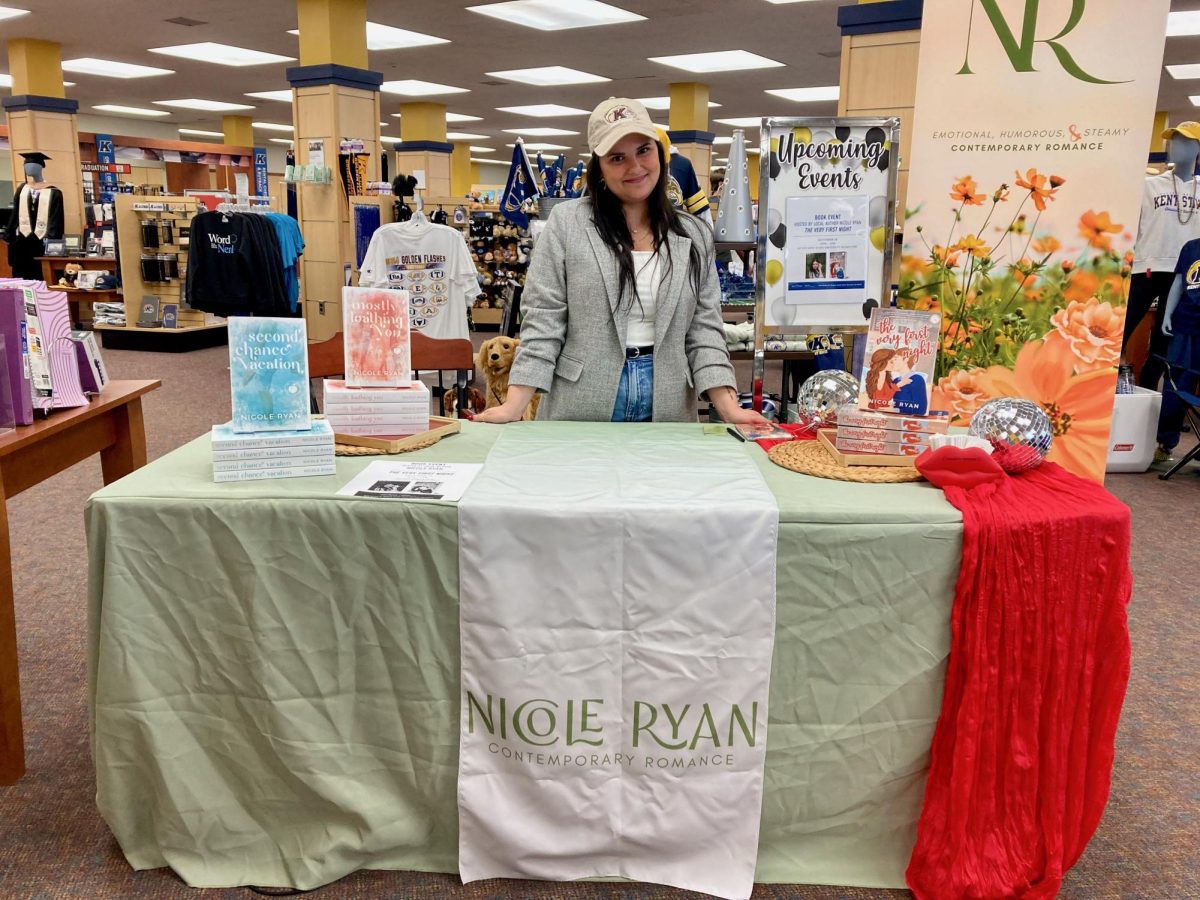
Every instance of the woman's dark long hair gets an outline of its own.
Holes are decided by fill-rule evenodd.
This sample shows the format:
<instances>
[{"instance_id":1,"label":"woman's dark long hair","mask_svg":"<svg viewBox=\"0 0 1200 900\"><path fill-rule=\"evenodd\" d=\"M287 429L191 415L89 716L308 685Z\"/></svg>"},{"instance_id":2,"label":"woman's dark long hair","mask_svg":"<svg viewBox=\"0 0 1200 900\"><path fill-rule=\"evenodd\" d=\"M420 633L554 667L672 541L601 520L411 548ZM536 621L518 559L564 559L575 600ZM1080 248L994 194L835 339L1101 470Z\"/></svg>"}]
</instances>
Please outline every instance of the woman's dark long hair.
<instances>
[{"instance_id":1,"label":"woman's dark long hair","mask_svg":"<svg viewBox=\"0 0 1200 900\"><path fill-rule=\"evenodd\" d=\"M599 157L594 153L589 160L587 168L588 193L592 201L593 221L604 242L612 249L618 260L619 268L619 303L627 303L631 308L635 297L641 303L637 293L635 268L632 255L633 242L623 211L621 202L614 193L604 186ZM648 198L649 223L656 251L666 247L669 233L691 238L682 221L682 216L670 202L667 191L669 165L661 143L654 141L660 164L660 173L657 183ZM698 298L706 265L715 265L714 260L707 260L697 240L692 240L688 268L692 289ZM663 253L667 266L671 266L670 253Z\"/></svg>"}]
</instances>

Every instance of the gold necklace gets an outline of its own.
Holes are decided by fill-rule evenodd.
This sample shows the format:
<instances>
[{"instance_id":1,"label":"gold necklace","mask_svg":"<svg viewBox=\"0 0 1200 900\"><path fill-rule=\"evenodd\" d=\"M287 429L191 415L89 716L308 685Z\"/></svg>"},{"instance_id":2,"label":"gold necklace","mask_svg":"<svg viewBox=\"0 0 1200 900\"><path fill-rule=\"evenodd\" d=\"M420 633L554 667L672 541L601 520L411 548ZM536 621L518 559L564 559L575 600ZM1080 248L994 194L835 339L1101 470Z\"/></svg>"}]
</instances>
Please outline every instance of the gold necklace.
<instances>
[{"instance_id":1,"label":"gold necklace","mask_svg":"<svg viewBox=\"0 0 1200 900\"><path fill-rule=\"evenodd\" d=\"M1183 218L1181 200L1178 190L1178 176L1173 172L1173 186L1177 203L1176 209L1178 222L1183 225L1187 224L1195 213L1196 207L1197 188L1195 175L1191 180L1192 186L1191 208L1186 218Z\"/></svg>"}]
</instances>

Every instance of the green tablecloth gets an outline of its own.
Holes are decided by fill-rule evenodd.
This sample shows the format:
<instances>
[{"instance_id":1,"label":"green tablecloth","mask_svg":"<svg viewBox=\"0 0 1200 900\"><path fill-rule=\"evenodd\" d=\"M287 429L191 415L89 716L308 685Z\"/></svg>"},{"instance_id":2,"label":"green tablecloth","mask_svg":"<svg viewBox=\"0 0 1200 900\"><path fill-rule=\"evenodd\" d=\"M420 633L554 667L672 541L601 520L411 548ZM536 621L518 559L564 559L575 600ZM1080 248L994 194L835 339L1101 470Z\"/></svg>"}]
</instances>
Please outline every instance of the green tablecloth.
<instances>
[{"instance_id":1,"label":"green tablecloth","mask_svg":"<svg viewBox=\"0 0 1200 900\"><path fill-rule=\"evenodd\" d=\"M95 494L88 504L92 734L99 808L134 868L170 865L192 886L272 885L317 886L361 867L456 872L456 793L458 726L457 519L455 506L338 499L333 494L371 460L339 458L337 477L212 484L209 440L205 436ZM930 485L854 485L801 476L773 466L756 446L747 444L780 509L776 642L771 679L768 747L757 881L900 887L915 833L949 645L949 616L960 554L961 516ZM568 441L582 429L605 428L615 442L630 428L648 429L667 453L686 453L691 442L731 440L691 425L601 426L570 423L522 423L501 427L544 429ZM467 423L462 433L406 458L464 462L483 461L500 428ZM702 571L711 548L697 547L695 565Z\"/></svg>"}]
</instances>

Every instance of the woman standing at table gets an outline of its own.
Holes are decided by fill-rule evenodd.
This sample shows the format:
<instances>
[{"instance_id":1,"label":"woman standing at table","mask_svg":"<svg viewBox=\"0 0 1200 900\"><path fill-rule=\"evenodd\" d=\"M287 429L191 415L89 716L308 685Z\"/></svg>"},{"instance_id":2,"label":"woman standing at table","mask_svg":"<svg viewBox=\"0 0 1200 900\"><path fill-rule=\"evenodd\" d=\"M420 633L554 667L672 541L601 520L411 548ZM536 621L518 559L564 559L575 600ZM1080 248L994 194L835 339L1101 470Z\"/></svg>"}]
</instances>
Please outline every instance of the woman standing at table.
<instances>
[{"instance_id":1,"label":"woman standing at table","mask_svg":"<svg viewBox=\"0 0 1200 900\"><path fill-rule=\"evenodd\" d=\"M692 216L675 211L667 196L664 153L646 109L635 100L611 98L592 111L587 132L592 155L587 170L588 197L556 206L533 252L524 292L521 343L511 369L506 401L475 416L476 421L498 423L518 421L536 392L546 392L537 418L588 421L697 421L697 398L706 396L726 423L765 422L758 413L740 408L725 342L711 231Z\"/></svg>"}]
</instances>

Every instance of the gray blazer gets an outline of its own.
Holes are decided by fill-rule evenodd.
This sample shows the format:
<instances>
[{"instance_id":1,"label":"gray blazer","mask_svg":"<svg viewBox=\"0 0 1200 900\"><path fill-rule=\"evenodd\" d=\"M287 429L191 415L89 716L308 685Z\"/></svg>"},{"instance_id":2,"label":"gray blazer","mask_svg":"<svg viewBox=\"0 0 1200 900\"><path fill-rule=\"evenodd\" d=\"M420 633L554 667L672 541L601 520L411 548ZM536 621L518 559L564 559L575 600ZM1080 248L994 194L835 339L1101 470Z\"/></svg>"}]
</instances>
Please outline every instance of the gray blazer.
<instances>
[{"instance_id":1,"label":"gray blazer","mask_svg":"<svg viewBox=\"0 0 1200 900\"><path fill-rule=\"evenodd\" d=\"M529 385L546 394L539 407L538 419L611 421L625 355L630 303L618 304L619 272L617 257L605 244L593 224L591 200L585 198L556 205L532 253L522 303L521 343L510 372L510 384ZM656 303L653 406L653 421L696 421L698 396L717 386L737 387L724 336L711 230L692 216L680 216L691 238L670 234L667 246L670 266L660 265L662 275ZM691 242L699 241L704 264L698 297L693 291L688 271Z\"/></svg>"}]
</instances>

